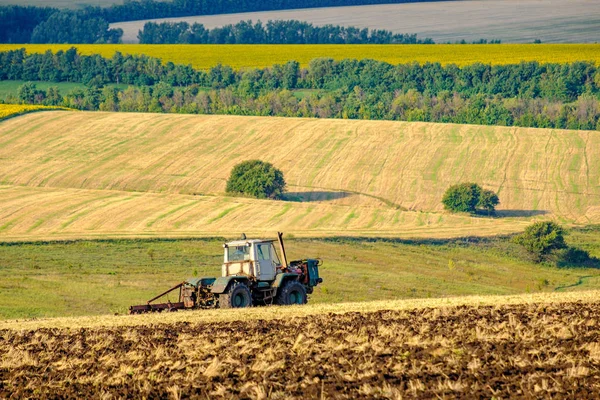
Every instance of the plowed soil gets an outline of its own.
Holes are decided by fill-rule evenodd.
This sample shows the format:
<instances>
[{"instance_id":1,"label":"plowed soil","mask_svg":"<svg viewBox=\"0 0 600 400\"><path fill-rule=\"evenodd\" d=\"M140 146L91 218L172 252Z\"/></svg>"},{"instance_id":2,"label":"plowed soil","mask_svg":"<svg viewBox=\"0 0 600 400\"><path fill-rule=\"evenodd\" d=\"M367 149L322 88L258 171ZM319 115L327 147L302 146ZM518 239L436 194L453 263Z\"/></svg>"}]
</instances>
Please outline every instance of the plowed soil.
<instances>
[{"instance_id":1,"label":"plowed soil","mask_svg":"<svg viewBox=\"0 0 600 400\"><path fill-rule=\"evenodd\" d=\"M196 324L187 322L132 327L84 328L78 330L42 329L31 331L0 330L0 398L251 398L497 398L600 398L600 358L599 303L580 302L482 307L460 307L366 313L329 314L270 321L259 320Z\"/></svg>"}]
</instances>

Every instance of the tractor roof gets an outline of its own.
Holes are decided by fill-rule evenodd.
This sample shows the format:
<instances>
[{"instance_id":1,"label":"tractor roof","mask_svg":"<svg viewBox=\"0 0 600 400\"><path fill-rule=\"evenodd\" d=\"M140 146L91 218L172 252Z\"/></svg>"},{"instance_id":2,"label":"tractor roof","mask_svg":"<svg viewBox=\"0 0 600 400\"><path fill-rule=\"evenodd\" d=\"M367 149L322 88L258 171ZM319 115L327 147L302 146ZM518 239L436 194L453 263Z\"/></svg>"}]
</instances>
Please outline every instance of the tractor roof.
<instances>
[{"instance_id":1,"label":"tractor roof","mask_svg":"<svg viewBox=\"0 0 600 400\"><path fill-rule=\"evenodd\" d=\"M276 240L268 239L247 239L245 240L239 240L227 242L228 247L229 246L244 246L248 244L263 243L270 243L275 241Z\"/></svg>"}]
</instances>

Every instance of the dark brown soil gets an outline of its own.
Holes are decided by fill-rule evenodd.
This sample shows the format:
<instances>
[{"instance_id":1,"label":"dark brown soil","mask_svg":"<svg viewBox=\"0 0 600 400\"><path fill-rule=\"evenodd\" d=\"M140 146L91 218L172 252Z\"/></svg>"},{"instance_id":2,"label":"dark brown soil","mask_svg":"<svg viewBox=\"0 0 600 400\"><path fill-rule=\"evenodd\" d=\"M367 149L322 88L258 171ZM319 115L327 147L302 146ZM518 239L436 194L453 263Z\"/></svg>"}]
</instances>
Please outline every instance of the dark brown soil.
<instances>
[{"instance_id":1,"label":"dark brown soil","mask_svg":"<svg viewBox=\"0 0 600 400\"><path fill-rule=\"evenodd\" d=\"M566 303L567 304L447 308L406 311L383 311L365 314L353 313L281 320L201 324L183 323L140 327L69 330L45 329L24 332L0 331L0 398L281 398L497 398L600 398L600 304Z\"/></svg>"}]
</instances>

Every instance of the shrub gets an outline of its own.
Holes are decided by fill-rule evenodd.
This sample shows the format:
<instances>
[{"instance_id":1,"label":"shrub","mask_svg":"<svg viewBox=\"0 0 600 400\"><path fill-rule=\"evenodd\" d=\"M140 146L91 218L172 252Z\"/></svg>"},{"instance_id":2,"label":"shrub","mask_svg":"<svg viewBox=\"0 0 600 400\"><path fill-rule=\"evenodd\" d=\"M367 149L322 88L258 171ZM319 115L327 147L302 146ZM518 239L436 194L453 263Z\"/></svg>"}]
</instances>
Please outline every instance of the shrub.
<instances>
[{"instance_id":1,"label":"shrub","mask_svg":"<svg viewBox=\"0 0 600 400\"><path fill-rule=\"evenodd\" d=\"M478 208L486 210L490 214L495 211L495 206L499 204L499 198L493 191L485 190L477 184L473 183L462 183L449 187L446 191L442 200L445 209L454 212L464 212L475 213Z\"/></svg>"},{"instance_id":2,"label":"shrub","mask_svg":"<svg viewBox=\"0 0 600 400\"><path fill-rule=\"evenodd\" d=\"M579 248L573 247L569 247L556 251L556 265L560 267L572 267L576 266L578 267L599 268L599 260L597 258L590 256L589 252L585 250Z\"/></svg>"},{"instance_id":3,"label":"shrub","mask_svg":"<svg viewBox=\"0 0 600 400\"><path fill-rule=\"evenodd\" d=\"M527 227L524 233L514 237L512 241L522 246L533 256L536 262L540 262L549 255L552 251L567 248L564 238L564 231L561 226L553 222L546 221L544 222L537 222Z\"/></svg>"},{"instance_id":4,"label":"shrub","mask_svg":"<svg viewBox=\"0 0 600 400\"><path fill-rule=\"evenodd\" d=\"M259 198L263 198L280 199L285 190L286 183L282 172L269 163L258 160L249 160L236 165L232 170L227 183L226 191L229 193L242 194Z\"/></svg>"},{"instance_id":5,"label":"shrub","mask_svg":"<svg viewBox=\"0 0 600 400\"><path fill-rule=\"evenodd\" d=\"M490 190L481 190L479 199L477 207L486 210L488 213L488 215L495 212L495 208L499 203L499 199L496 193Z\"/></svg>"}]
</instances>

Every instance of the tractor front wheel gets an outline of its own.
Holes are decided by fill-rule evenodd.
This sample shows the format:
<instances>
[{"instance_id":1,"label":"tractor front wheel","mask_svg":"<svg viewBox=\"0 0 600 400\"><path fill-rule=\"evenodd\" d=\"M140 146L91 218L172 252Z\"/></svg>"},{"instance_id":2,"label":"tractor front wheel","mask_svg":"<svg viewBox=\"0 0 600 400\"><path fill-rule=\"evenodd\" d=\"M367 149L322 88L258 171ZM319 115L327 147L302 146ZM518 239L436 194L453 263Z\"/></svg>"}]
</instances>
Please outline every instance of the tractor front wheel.
<instances>
[{"instance_id":1,"label":"tractor front wheel","mask_svg":"<svg viewBox=\"0 0 600 400\"><path fill-rule=\"evenodd\" d=\"M275 302L280 305L290 305L299 304L299 305L307 303L307 295L305 287L300 282L296 281L288 281L281 288L278 293Z\"/></svg>"},{"instance_id":2,"label":"tractor front wheel","mask_svg":"<svg viewBox=\"0 0 600 400\"><path fill-rule=\"evenodd\" d=\"M241 308L250 307L252 304L252 300L251 293L247 285L242 282L233 282L229 287L225 293L219 295L218 300L219 304L219 308Z\"/></svg>"}]
</instances>

